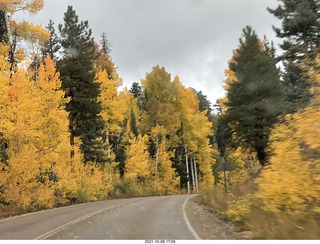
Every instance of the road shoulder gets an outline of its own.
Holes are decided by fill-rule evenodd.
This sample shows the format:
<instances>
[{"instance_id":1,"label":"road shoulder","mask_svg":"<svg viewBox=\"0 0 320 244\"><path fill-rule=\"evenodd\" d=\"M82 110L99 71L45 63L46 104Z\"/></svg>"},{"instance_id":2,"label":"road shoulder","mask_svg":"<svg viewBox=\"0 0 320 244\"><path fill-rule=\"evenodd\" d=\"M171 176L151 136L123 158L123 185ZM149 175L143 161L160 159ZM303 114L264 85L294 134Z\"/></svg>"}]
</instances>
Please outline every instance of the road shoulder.
<instances>
[{"instance_id":1,"label":"road shoulder","mask_svg":"<svg viewBox=\"0 0 320 244\"><path fill-rule=\"evenodd\" d=\"M207 206L201 205L196 202L196 197L191 197L186 203L185 208L187 217L193 228L197 233L201 239L206 240L239 240L244 239L240 233L235 232L232 225L226 222L219 219Z\"/></svg>"}]
</instances>

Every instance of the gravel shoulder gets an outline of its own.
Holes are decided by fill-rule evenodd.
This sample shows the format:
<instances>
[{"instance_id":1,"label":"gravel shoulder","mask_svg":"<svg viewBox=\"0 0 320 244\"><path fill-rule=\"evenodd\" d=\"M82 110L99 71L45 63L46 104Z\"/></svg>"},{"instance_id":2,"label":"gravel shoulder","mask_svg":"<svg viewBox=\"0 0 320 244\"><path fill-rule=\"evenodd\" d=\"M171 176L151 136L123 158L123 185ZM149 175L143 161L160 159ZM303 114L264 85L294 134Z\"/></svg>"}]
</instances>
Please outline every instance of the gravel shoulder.
<instances>
[{"instance_id":1,"label":"gravel shoulder","mask_svg":"<svg viewBox=\"0 0 320 244\"><path fill-rule=\"evenodd\" d=\"M197 233L201 239L206 240L240 240L247 239L244 234L246 233L235 232L233 226L226 222L219 219L207 206L201 205L196 202L196 197L192 197L187 201L185 209L187 217L193 228Z\"/></svg>"}]
</instances>

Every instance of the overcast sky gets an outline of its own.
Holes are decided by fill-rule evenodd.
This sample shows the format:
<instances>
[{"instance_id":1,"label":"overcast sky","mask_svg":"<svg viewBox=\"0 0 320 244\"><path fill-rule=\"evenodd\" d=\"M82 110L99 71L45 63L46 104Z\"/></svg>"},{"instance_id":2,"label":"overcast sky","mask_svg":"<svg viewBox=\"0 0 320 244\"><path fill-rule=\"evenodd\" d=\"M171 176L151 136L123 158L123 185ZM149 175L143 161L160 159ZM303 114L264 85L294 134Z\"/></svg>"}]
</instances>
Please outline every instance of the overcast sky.
<instances>
[{"instance_id":1,"label":"overcast sky","mask_svg":"<svg viewBox=\"0 0 320 244\"><path fill-rule=\"evenodd\" d=\"M224 73L233 50L237 48L242 31L246 25L250 25L262 39L264 35L278 43L271 25L280 26L280 22L266 10L268 6L273 8L277 6L277 0L89 0L44 0L45 6L37 15L31 17L27 16L16 16L17 21L25 18L34 23L46 26L51 18L57 25L63 22L63 17L68 5L72 5L81 20L88 20L96 42L100 41L100 36L104 31L112 45L111 57L118 68L118 72L124 81L124 85L130 89L132 82L139 81L158 64L163 67L173 76L178 75L186 87L192 87L203 92L214 105L216 99L224 96L224 91L222 87L225 78Z\"/></svg>"}]
</instances>

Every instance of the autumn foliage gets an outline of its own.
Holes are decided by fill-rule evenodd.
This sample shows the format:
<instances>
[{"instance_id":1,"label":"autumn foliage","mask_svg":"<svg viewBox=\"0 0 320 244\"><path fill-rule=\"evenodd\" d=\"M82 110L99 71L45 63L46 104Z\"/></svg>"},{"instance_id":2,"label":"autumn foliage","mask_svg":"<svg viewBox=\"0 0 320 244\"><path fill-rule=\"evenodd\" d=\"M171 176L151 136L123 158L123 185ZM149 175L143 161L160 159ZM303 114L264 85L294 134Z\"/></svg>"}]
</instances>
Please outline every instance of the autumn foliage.
<instances>
[{"instance_id":1,"label":"autumn foliage","mask_svg":"<svg viewBox=\"0 0 320 244\"><path fill-rule=\"evenodd\" d=\"M67 42L69 36L79 41L67 25L59 27L60 34L65 38L63 45L53 42L53 21L48 32L41 27L25 21L17 22L11 20L5 32L4 41L0 46L0 208L4 211L24 212L83 202L102 200L112 197L140 196L174 194L184 193L188 190L194 192L206 188L214 182L212 166L215 161L215 150L207 139L213 134L212 123L208 121L208 110L200 111L198 98L193 89L184 87L178 76L173 79L164 67L155 66L137 86L137 94L126 88L119 92L122 81L112 60L105 34L102 48L90 38L82 38L78 45L90 45L90 55L79 52L74 57L68 53ZM0 9L13 16L17 11L22 10L35 14L43 7L43 1L0 1ZM71 21L67 15L77 16L71 20L73 25L87 31L86 36L90 37L91 33L87 22L78 23L78 17L73 9L69 6L65 21ZM100 119L98 136L84 146L84 142L94 136L87 133L96 118ZM58 50L64 48L64 57L57 57L53 52L45 58L45 49ZM17 42L23 42L32 46L31 50L16 49ZM89 79L96 91L79 89L83 85L87 85ZM77 107L80 103L96 117L90 117ZM90 160L87 153L101 155L98 160ZM86 61L87 72L77 70ZM75 79L73 74L77 74L80 78ZM78 114L84 116L79 119Z\"/></svg>"}]
</instances>

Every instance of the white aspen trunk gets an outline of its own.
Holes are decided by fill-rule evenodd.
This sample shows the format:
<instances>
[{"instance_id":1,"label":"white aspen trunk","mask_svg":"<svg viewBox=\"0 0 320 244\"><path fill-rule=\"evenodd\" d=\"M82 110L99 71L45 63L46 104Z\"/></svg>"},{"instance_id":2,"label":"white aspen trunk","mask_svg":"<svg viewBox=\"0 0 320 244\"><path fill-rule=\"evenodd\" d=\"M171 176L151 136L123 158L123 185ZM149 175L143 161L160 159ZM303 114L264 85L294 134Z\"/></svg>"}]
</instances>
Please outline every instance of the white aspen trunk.
<instances>
[{"instance_id":1,"label":"white aspen trunk","mask_svg":"<svg viewBox=\"0 0 320 244\"><path fill-rule=\"evenodd\" d=\"M185 155L186 155L185 157L186 161L187 181L187 189L189 195L190 193L190 188L189 173L188 158L187 144L185 142Z\"/></svg>"},{"instance_id":2,"label":"white aspen trunk","mask_svg":"<svg viewBox=\"0 0 320 244\"><path fill-rule=\"evenodd\" d=\"M198 194L198 179L197 170L195 158L193 158L193 163L195 175L195 179L196 191Z\"/></svg>"},{"instance_id":3,"label":"white aspen trunk","mask_svg":"<svg viewBox=\"0 0 320 244\"><path fill-rule=\"evenodd\" d=\"M108 133L106 133L107 135L106 134L107 146L107 151L109 158L111 155L111 153L110 146Z\"/></svg>"},{"instance_id":4,"label":"white aspen trunk","mask_svg":"<svg viewBox=\"0 0 320 244\"><path fill-rule=\"evenodd\" d=\"M155 173L155 179L157 182L158 176L157 174L158 170L159 154L159 140L157 135L156 140L156 158Z\"/></svg>"},{"instance_id":5,"label":"white aspen trunk","mask_svg":"<svg viewBox=\"0 0 320 244\"><path fill-rule=\"evenodd\" d=\"M195 180L194 171L193 162L193 158L190 158L190 166L191 170L192 182L193 192L195 192Z\"/></svg>"},{"instance_id":6,"label":"white aspen trunk","mask_svg":"<svg viewBox=\"0 0 320 244\"><path fill-rule=\"evenodd\" d=\"M4 9L5 24L7 33L8 41L10 46L10 50L13 46L13 39L10 23L10 18L9 13L5 10Z\"/></svg>"}]
</instances>

